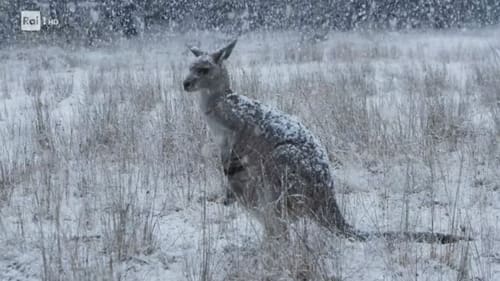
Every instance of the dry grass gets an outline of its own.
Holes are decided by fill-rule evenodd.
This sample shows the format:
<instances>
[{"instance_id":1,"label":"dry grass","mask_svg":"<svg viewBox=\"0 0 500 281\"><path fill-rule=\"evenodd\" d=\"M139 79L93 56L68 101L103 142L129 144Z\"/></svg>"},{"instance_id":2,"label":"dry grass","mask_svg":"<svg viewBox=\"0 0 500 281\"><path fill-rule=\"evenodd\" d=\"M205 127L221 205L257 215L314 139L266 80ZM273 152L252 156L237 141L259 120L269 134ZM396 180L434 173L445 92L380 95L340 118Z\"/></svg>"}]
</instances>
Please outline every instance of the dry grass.
<instances>
[{"instance_id":1,"label":"dry grass","mask_svg":"<svg viewBox=\"0 0 500 281\"><path fill-rule=\"evenodd\" d=\"M0 98L6 103L22 96L28 103L0 105L1 142L6 144L0 151L0 230L7 229L0 237L5 241L16 241L13 247L38 254L40 265L32 274L42 280L132 280L142 268L176 268L179 259L184 261L183 276L188 280L363 280L370 271L398 276L398 280L412 280L419 274L429 277L436 273L446 279L454 273L458 281L473 278L491 281L494 251L499 245L490 232L499 226L489 215L492 195L500 184L496 171L500 162L498 139L500 132L500 65L493 60L473 61L479 54L461 45L451 45L438 51L418 45L403 48L399 45L334 38L335 42L305 43L289 34L276 44L271 36L249 37L263 41L262 47L241 43L229 63L235 92L255 97L300 117L321 139L338 165L336 173L345 187L339 187L339 200L351 222L363 229L415 230L420 229L459 233L464 229L479 238L474 244L444 247L380 241L365 244L344 241L308 222L297 221L290 230L291 241L285 242L261 241L260 226L235 206L224 207L211 200L225 185L211 137L197 109L195 97L182 92L180 85L188 66L181 50L172 49L172 55L159 52L144 53L144 43L117 50L105 59L119 63L105 64L89 58L92 52L79 54L64 50L60 60L75 62L63 63L48 54L30 63L24 59L23 78L16 80L0 71ZM135 52L147 62L121 56ZM24 112L24 119L13 118L14 111ZM490 56L489 49L482 48L482 55ZM439 274L432 266L445 266ZM185 233L174 229L182 226L186 228Z\"/></svg>"}]
</instances>

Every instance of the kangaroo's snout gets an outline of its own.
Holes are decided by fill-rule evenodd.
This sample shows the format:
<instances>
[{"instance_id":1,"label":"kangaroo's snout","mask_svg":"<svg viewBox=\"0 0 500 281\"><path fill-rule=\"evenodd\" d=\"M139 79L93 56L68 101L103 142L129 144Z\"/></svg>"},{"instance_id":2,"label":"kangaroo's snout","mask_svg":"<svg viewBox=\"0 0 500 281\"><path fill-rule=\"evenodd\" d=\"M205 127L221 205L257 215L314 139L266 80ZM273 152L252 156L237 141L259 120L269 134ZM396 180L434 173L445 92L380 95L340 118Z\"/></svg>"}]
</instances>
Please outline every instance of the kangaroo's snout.
<instances>
[{"instance_id":1,"label":"kangaroo's snout","mask_svg":"<svg viewBox=\"0 0 500 281\"><path fill-rule=\"evenodd\" d=\"M192 86L192 85L191 81L185 80L183 83L183 87L185 91L188 91Z\"/></svg>"},{"instance_id":2,"label":"kangaroo's snout","mask_svg":"<svg viewBox=\"0 0 500 281\"><path fill-rule=\"evenodd\" d=\"M189 78L186 78L183 82L183 86L184 90L190 92L188 91L193 91L194 89L195 83L194 79L187 77Z\"/></svg>"}]
</instances>

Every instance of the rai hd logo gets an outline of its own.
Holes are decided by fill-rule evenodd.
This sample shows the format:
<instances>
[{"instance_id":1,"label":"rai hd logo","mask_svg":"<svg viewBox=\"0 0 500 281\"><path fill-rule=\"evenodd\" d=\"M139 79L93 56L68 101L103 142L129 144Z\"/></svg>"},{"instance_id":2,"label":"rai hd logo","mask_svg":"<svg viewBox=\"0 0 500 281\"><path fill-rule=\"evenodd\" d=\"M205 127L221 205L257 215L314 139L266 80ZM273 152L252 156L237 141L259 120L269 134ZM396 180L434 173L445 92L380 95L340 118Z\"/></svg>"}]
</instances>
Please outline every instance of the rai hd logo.
<instances>
[{"instance_id":1,"label":"rai hd logo","mask_svg":"<svg viewBox=\"0 0 500 281\"><path fill-rule=\"evenodd\" d=\"M41 22L42 20L40 11L21 11L21 30L24 31L40 31L41 29Z\"/></svg>"},{"instance_id":2,"label":"rai hd logo","mask_svg":"<svg viewBox=\"0 0 500 281\"><path fill-rule=\"evenodd\" d=\"M54 26L59 24L59 21L55 18L48 18L41 16L41 12L39 11L21 11L21 30L24 31L40 31L42 26L43 25Z\"/></svg>"}]
</instances>

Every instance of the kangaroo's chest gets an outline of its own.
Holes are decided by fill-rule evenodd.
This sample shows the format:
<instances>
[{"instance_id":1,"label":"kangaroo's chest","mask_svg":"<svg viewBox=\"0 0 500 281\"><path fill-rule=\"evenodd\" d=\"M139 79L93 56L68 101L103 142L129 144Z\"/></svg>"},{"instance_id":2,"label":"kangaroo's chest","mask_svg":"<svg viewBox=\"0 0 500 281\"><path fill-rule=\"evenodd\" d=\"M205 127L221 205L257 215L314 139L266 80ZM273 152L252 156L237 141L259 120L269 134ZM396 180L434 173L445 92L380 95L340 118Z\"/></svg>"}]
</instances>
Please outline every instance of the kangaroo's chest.
<instances>
[{"instance_id":1,"label":"kangaroo's chest","mask_svg":"<svg viewBox=\"0 0 500 281\"><path fill-rule=\"evenodd\" d=\"M209 129L214 137L216 143L218 144L222 151L229 150L234 138L234 134L230 129L225 126L218 120L213 115L207 114L206 117L207 124L209 128Z\"/></svg>"}]
</instances>

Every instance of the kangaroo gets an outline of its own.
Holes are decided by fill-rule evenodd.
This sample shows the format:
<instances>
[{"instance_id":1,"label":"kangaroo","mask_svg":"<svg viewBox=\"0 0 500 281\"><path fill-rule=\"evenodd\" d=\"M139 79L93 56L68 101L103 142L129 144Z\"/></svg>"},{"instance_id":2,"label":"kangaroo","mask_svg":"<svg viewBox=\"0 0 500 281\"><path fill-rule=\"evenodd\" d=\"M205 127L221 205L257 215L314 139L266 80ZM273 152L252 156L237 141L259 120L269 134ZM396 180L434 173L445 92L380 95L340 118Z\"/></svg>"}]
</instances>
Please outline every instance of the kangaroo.
<instances>
[{"instance_id":1,"label":"kangaroo","mask_svg":"<svg viewBox=\"0 0 500 281\"><path fill-rule=\"evenodd\" d=\"M196 47L189 47L196 58L189 68L189 73L183 82L183 87L186 92L200 92L200 108L220 147L223 170L229 184L228 198L233 197L263 223L266 234L271 237L279 238L284 236L287 229L287 221L300 217L306 217L314 220L331 231L346 237L361 241L378 237L399 240L434 243L450 243L469 239L464 237L446 234L426 232L365 232L357 230L347 223L335 199L333 172L325 149L317 138L296 118L248 97L236 94L231 90L228 72L223 63L231 54L238 41L234 40L224 47L212 53L205 52Z\"/></svg>"}]
</instances>

